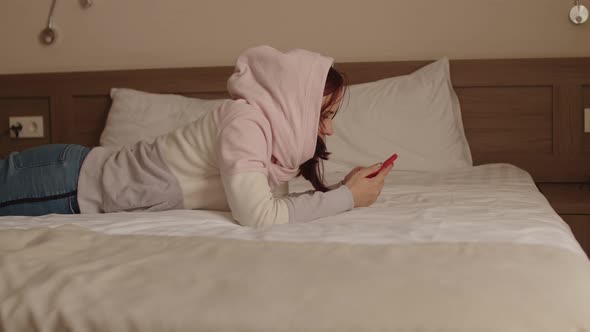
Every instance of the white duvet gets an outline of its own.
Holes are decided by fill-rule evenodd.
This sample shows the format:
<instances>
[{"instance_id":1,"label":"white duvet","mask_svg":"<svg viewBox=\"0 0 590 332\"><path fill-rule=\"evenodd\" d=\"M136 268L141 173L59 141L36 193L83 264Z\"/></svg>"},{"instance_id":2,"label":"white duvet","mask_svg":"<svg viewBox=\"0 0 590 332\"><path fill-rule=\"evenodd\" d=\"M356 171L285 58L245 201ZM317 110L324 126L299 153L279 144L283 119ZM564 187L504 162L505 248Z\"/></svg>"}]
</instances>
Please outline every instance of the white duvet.
<instances>
[{"instance_id":1,"label":"white duvet","mask_svg":"<svg viewBox=\"0 0 590 332\"><path fill-rule=\"evenodd\" d=\"M229 213L213 211L185 211L144 212L78 215L51 215L39 217L0 217L0 229L46 227L55 227L65 224L74 224L99 232L111 234L144 234L174 236L200 235L239 239L308 242L337 242L375 244L393 243L462 242L515 243L545 245L563 248L581 255L585 255L568 226L555 212L544 197L537 189L529 174L513 165L505 164L490 164L447 173L391 172L377 202L368 208L357 208L342 214L317 220L306 224L279 225L263 230L242 227L234 223ZM304 180L297 179L290 183L290 192L306 191L312 187ZM326 175L327 183L339 182L345 173L333 172Z\"/></svg>"}]
</instances>

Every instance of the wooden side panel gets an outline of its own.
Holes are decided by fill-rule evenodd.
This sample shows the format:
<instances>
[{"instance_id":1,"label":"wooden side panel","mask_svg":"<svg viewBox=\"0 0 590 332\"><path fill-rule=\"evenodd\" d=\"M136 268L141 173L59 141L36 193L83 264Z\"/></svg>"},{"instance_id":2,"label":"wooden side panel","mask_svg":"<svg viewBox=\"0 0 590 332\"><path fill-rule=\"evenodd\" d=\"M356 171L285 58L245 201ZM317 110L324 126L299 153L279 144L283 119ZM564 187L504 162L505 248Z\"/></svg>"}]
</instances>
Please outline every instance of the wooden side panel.
<instances>
[{"instance_id":1,"label":"wooden side panel","mask_svg":"<svg viewBox=\"0 0 590 332\"><path fill-rule=\"evenodd\" d=\"M581 142L581 153L590 156L590 133L584 133L584 108L590 108L590 84L583 86L582 87L582 105L574 110L573 119L574 130L579 133L580 138ZM590 83L590 79L588 82Z\"/></svg>"},{"instance_id":2,"label":"wooden side panel","mask_svg":"<svg viewBox=\"0 0 590 332\"><path fill-rule=\"evenodd\" d=\"M70 129L66 141L88 146L94 146L98 145L98 140L105 125L109 109L111 105L111 99L109 95L96 95L92 96L72 96L71 103L72 112L70 112L71 119L63 119L63 121L71 121Z\"/></svg>"},{"instance_id":3,"label":"wooden side panel","mask_svg":"<svg viewBox=\"0 0 590 332\"><path fill-rule=\"evenodd\" d=\"M473 154L476 159L480 156L491 154L526 154L549 155L553 153L553 90L551 86L540 87L488 87L458 88L456 91L460 100L465 131Z\"/></svg>"},{"instance_id":4,"label":"wooden side panel","mask_svg":"<svg viewBox=\"0 0 590 332\"><path fill-rule=\"evenodd\" d=\"M590 256L590 215L560 215L565 222L567 222L575 236L578 241L586 253L586 254Z\"/></svg>"}]
</instances>

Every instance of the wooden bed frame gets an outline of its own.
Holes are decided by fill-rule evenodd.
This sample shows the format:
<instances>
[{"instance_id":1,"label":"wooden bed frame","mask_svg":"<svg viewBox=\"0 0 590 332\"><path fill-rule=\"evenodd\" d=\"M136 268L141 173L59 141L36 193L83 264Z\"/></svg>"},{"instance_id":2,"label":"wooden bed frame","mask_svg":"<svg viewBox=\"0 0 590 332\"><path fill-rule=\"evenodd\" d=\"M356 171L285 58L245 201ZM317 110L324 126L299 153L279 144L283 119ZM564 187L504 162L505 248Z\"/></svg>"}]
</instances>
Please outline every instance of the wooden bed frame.
<instances>
[{"instance_id":1,"label":"wooden bed frame","mask_svg":"<svg viewBox=\"0 0 590 332\"><path fill-rule=\"evenodd\" d=\"M506 162L524 168L539 182L581 182L590 180L590 134L583 131L583 109L590 107L590 58L558 58L552 59L466 60L451 61L451 73L453 82L461 103L463 120L475 164ZM201 68L152 69L92 72L0 75L0 121L3 125L0 134L0 156L33 146L50 143L76 143L89 146L97 145L110 105L109 91L111 87L125 87L160 93L174 93L201 98L226 98L226 80L232 72L233 67L208 67ZM344 63L336 66L347 74L351 84L365 82L412 72L430 61ZM13 139L9 137L8 116L42 115L45 119L45 137L38 139Z\"/></svg>"}]
</instances>

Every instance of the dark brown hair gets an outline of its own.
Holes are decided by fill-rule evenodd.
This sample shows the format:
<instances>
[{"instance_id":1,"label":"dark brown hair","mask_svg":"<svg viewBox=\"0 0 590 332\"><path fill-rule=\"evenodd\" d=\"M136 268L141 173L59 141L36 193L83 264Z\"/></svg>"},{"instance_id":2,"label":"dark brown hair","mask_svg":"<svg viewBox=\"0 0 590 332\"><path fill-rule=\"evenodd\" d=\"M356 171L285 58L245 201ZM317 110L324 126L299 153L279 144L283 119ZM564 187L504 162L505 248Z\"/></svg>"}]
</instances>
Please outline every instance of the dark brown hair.
<instances>
[{"instance_id":1,"label":"dark brown hair","mask_svg":"<svg viewBox=\"0 0 590 332\"><path fill-rule=\"evenodd\" d=\"M310 182L316 190L324 192L329 190L324 183L323 174L323 160L328 160L329 153L323 139L318 135L314 156L302 164L299 168L298 176L300 175ZM323 96L330 96L326 103L322 105L320 118L325 118L324 112L341 100L344 94L346 85L346 79L344 75L332 67L328 70ZM320 125L323 125L319 118Z\"/></svg>"}]
</instances>

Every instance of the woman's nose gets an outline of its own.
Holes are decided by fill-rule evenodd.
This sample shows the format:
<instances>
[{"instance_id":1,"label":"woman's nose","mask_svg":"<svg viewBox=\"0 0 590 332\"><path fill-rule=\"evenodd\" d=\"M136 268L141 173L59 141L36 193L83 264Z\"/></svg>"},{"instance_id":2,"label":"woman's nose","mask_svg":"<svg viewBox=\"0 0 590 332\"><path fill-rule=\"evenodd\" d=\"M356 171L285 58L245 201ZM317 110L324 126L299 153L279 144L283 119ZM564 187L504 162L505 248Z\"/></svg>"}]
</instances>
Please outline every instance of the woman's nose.
<instances>
[{"instance_id":1,"label":"woman's nose","mask_svg":"<svg viewBox=\"0 0 590 332\"><path fill-rule=\"evenodd\" d=\"M333 131L332 120L330 119L326 119L322 124L321 133L324 135L330 136L333 135Z\"/></svg>"}]
</instances>

